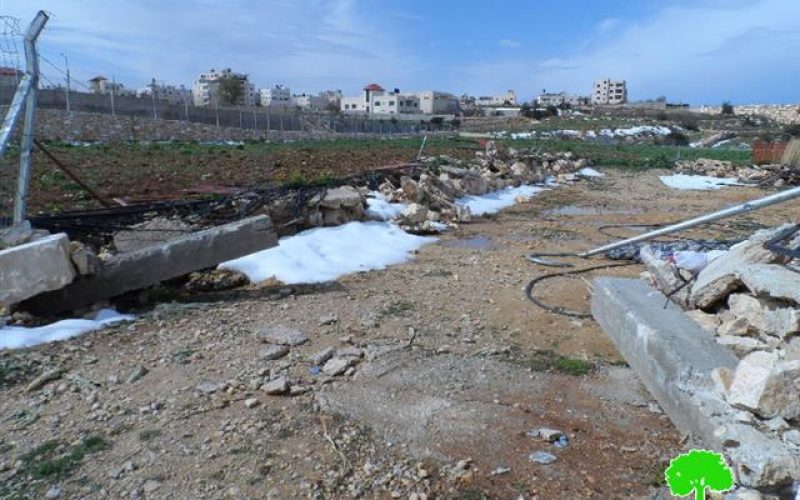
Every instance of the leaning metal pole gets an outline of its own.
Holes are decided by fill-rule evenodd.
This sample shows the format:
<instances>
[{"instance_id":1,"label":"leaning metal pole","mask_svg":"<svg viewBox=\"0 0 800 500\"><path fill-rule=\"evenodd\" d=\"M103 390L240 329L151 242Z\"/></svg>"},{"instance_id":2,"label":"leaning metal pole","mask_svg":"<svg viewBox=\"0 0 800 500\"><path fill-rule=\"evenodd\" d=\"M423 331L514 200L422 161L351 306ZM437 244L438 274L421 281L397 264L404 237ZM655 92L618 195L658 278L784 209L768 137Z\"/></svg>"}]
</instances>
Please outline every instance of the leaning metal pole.
<instances>
[{"instance_id":1,"label":"leaning metal pole","mask_svg":"<svg viewBox=\"0 0 800 500\"><path fill-rule=\"evenodd\" d=\"M24 126L20 146L20 168L14 208L13 221L15 226L25 221L27 197L31 173L31 159L33 148L35 117L39 76L39 65L36 44L37 39L49 18L45 11L39 11L29 27L24 40L24 44L26 59L26 72L31 81L31 87L27 94Z\"/></svg>"},{"instance_id":2,"label":"leaning metal pole","mask_svg":"<svg viewBox=\"0 0 800 500\"><path fill-rule=\"evenodd\" d=\"M700 216L633 237L596 248L577 255L581 257L589 257L634 243L673 233L736 215L753 211L772 205L781 203L800 197L800 187L796 187L775 194L754 200L712 213Z\"/></svg>"}]
</instances>

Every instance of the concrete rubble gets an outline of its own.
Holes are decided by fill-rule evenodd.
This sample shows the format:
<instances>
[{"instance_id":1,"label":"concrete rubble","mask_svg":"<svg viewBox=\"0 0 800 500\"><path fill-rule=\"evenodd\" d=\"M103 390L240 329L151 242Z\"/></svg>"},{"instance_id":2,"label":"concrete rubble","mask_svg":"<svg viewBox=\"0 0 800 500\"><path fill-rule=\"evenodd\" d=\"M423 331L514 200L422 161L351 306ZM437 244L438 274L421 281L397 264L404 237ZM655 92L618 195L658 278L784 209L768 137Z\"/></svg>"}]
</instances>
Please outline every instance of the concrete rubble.
<instances>
[{"instance_id":1,"label":"concrete rubble","mask_svg":"<svg viewBox=\"0 0 800 500\"><path fill-rule=\"evenodd\" d=\"M794 225L786 225L755 232L749 239L733 246L730 250L706 261L705 266L692 272L677 265L676 255L667 255L649 248L642 249L641 257L648 269L646 277L650 283L686 311L686 316L701 327L696 334L712 339L739 358L734 366L718 366L707 375L717 395L729 411L740 411L740 419L748 422L747 431L771 443L781 443L791 460L787 462L776 462L770 477L791 473L796 480L799 476L800 449L793 437L800 434L800 334L800 280L796 261L788 253L800 250L800 238ZM766 246L783 236L779 243L787 252L775 252Z\"/></svg>"},{"instance_id":2,"label":"concrete rubble","mask_svg":"<svg viewBox=\"0 0 800 500\"><path fill-rule=\"evenodd\" d=\"M729 161L707 159L683 160L675 163L675 172L690 175L700 175L721 178L738 178L742 183L771 185L775 187L780 187L790 185L800 185L800 175L796 170L782 164L774 164L755 166L747 166L737 165Z\"/></svg>"}]
</instances>

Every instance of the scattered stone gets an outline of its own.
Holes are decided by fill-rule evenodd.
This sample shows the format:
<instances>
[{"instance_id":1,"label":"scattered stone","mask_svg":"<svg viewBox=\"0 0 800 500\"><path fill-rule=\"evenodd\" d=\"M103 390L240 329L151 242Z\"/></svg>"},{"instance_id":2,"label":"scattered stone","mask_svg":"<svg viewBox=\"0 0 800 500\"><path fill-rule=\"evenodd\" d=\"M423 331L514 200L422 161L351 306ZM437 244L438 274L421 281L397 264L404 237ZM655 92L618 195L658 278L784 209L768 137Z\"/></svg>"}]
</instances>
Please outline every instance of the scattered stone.
<instances>
[{"instance_id":1,"label":"scattered stone","mask_svg":"<svg viewBox=\"0 0 800 500\"><path fill-rule=\"evenodd\" d=\"M711 371L711 376L717 390L723 397L727 397L730 387L732 383L734 374L733 371L727 368L717 368Z\"/></svg>"},{"instance_id":2,"label":"scattered stone","mask_svg":"<svg viewBox=\"0 0 800 500\"><path fill-rule=\"evenodd\" d=\"M321 365L333 357L335 350L333 347L328 347L309 356L309 361L315 365Z\"/></svg>"},{"instance_id":3,"label":"scattered stone","mask_svg":"<svg viewBox=\"0 0 800 500\"><path fill-rule=\"evenodd\" d=\"M791 420L800 416L800 392L794 381L800 378L800 361L780 361L777 354L773 352L758 351L747 355L737 366L728 396L729 403L736 408L749 410L764 418L772 418L778 416Z\"/></svg>"},{"instance_id":4,"label":"scattered stone","mask_svg":"<svg viewBox=\"0 0 800 500\"><path fill-rule=\"evenodd\" d=\"M348 358L337 358L339 357L330 359L326 362L322 369L323 373L330 376L335 376L340 375L346 371L352 364L352 359Z\"/></svg>"},{"instance_id":5,"label":"scattered stone","mask_svg":"<svg viewBox=\"0 0 800 500\"><path fill-rule=\"evenodd\" d=\"M259 359L266 361L275 360L283 357L287 355L291 350L286 345L274 344L262 349L259 353Z\"/></svg>"},{"instance_id":6,"label":"scattered stone","mask_svg":"<svg viewBox=\"0 0 800 500\"><path fill-rule=\"evenodd\" d=\"M57 368L46 371L33 379L25 389L25 392L32 392L39 389L43 387L50 382L60 379L65 372L66 371L60 368Z\"/></svg>"},{"instance_id":7,"label":"scattered stone","mask_svg":"<svg viewBox=\"0 0 800 500\"><path fill-rule=\"evenodd\" d=\"M161 482L157 480L153 479L149 479L144 483L142 487L143 491L147 494L151 494L158 490L161 486Z\"/></svg>"},{"instance_id":8,"label":"scattered stone","mask_svg":"<svg viewBox=\"0 0 800 500\"><path fill-rule=\"evenodd\" d=\"M262 391L269 395L282 395L287 393L290 389L290 385L286 377L280 377L265 384L261 388Z\"/></svg>"},{"instance_id":9,"label":"scattered stone","mask_svg":"<svg viewBox=\"0 0 800 500\"><path fill-rule=\"evenodd\" d=\"M563 431L547 428L539 428L539 429L528 431L527 435L530 437L537 437L542 439L548 442L553 443L561 439L564 435Z\"/></svg>"},{"instance_id":10,"label":"scattered stone","mask_svg":"<svg viewBox=\"0 0 800 500\"><path fill-rule=\"evenodd\" d=\"M320 326L332 325L336 323L338 323L339 319L337 315L333 314L329 314L331 315L326 315L320 316L319 322Z\"/></svg>"},{"instance_id":11,"label":"scattered stone","mask_svg":"<svg viewBox=\"0 0 800 500\"><path fill-rule=\"evenodd\" d=\"M530 454L529 456L529 460L535 463L544 465L553 463L558 459L555 455L545 452L538 451Z\"/></svg>"},{"instance_id":12,"label":"scattered stone","mask_svg":"<svg viewBox=\"0 0 800 500\"><path fill-rule=\"evenodd\" d=\"M786 420L780 417L775 417L764 422L765 427L769 430L773 432L777 432L788 429L789 425Z\"/></svg>"},{"instance_id":13,"label":"scattered stone","mask_svg":"<svg viewBox=\"0 0 800 500\"><path fill-rule=\"evenodd\" d=\"M721 335L716 338L717 343L724 346L729 347L740 356L759 350L767 349L768 345L755 338L729 335Z\"/></svg>"},{"instance_id":14,"label":"scattered stone","mask_svg":"<svg viewBox=\"0 0 800 500\"><path fill-rule=\"evenodd\" d=\"M249 283L247 276L240 272L228 269L213 269L213 270L197 272L190 274L189 280L184 287L191 291L203 292L214 291L227 290L243 286Z\"/></svg>"},{"instance_id":15,"label":"scattered stone","mask_svg":"<svg viewBox=\"0 0 800 500\"><path fill-rule=\"evenodd\" d=\"M45 498L49 499L53 499L61 497L62 493L62 491L60 487L54 485L48 489L45 495Z\"/></svg>"},{"instance_id":16,"label":"scattered stone","mask_svg":"<svg viewBox=\"0 0 800 500\"><path fill-rule=\"evenodd\" d=\"M130 374L126 380L126 383L131 384L136 382L149 373L148 369L141 365L137 365L134 369Z\"/></svg>"},{"instance_id":17,"label":"scattered stone","mask_svg":"<svg viewBox=\"0 0 800 500\"><path fill-rule=\"evenodd\" d=\"M510 467L503 465L497 467L493 470L490 473L491 476L495 476L504 475L510 473L511 469Z\"/></svg>"},{"instance_id":18,"label":"scattered stone","mask_svg":"<svg viewBox=\"0 0 800 500\"><path fill-rule=\"evenodd\" d=\"M716 332L721 322L718 315L706 313L700 310L691 310L686 312L686 314L703 328L713 333Z\"/></svg>"},{"instance_id":19,"label":"scattered stone","mask_svg":"<svg viewBox=\"0 0 800 500\"><path fill-rule=\"evenodd\" d=\"M779 301L768 299L760 299L744 294L731 294L728 299L730 310L737 319L754 328L759 332L784 338L791 334L800 332L800 310L790 307Z\"/></svg>"},{"instance_id":20,"label":"scattered stone","mask_svg":"<svg viewBox=\"0 0 800 500\"><path fill-rule=\"evenodd\" d=\"M213 393L217 392L218 388L217 384L212 383L208 382L204 382L196 386L197 391L207 395L213 394Z\"/></svg>"},{"instance_id":21,"label":"scattered stone","mask_svg":"<svg viewBox=\"0 0 800 500\"><path fill-rule=\"evenodd\" d=\"M294 347L302 344L308 341L308 338L298 330L282 325L272 325L263 327L259 331L259 336L263 342Z\"/></svg>"},{"instance_id":22,"label":"scattered stone","mask_svg":"<svg viewBox=\"0 0 800 500\"><path fill-rule=\"evenodd\" d=\"M800 430L794 429L787 431L783 433L782 438L785 442L792 444L792 445L800 447Z\"/></svg>"},{"instance_id":23,"label":"scattered stone","mask_svg":"<svg viewBox=\"0 0 800 500\"><path fill-rule=\"evenodd\" d=\"M349 347L337 349L334 356L341 358L346 358L359 359L363 357L364 353L361 349L354 346L349 346Z\"/></svg>"},{"instance_id":24,"label":"scattered stone","mask_svg":"<svg viewBox=\"0 0 800 500\"><path fill-rule=\"evenodd\" d=\"M251 409L259 405L260 401L256 398L249 398L244 401L244 404L246 408Z\"/></svg>"}]
</instances>

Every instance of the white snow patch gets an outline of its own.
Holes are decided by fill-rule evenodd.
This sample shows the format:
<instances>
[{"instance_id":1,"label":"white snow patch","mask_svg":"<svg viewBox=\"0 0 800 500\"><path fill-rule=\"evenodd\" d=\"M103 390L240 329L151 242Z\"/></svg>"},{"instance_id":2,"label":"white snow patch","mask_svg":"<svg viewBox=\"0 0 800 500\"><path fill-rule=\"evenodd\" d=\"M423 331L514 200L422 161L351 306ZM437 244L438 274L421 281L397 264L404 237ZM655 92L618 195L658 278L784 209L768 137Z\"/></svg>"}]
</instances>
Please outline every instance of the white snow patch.
<instances>
[{"instance_id":1,"label":"white snow patch","mask_svg":"<svg viewBox=\"0 0 800 500\"><path fill-rule=\"evenodd\" d=\"M390 265L402 263L410 259L410 252L437 240L433 237L424 237L407 234L396 225L386 222L351 222L340 226L312 229L280 240L278 246L220 264L220 268L235 270L243 273L254 283L273 277L287 284L316 283L330 281L347 274L377 269L383 269Z\"/></svg>"},{"instance_id":2,"label":"white snow patch","mask_svg":"<svg viewBox=\"0 0 800 500\"><path fill-rule=\"evenodd\" d=\"M578 174L584 177L602 177L605 175L604 174L590 167L586 167L579 170Z\"/></svg>"},{"instance_id":3,"label":"white snow patch","mask_svg":"<svg viewBox=\"0 0 800 500\"><path fill-rule=\"evenodd\" d=\"M400 216L408 205L404 203L390 203L383 194L377 191L373 191L369 193L370 197L366 200L368 207L366 211L367 215L372 219L384 221L392 220Z\"/></svg>"},{"instance_id":4,"label":"white snow patch","mask_svg":"<svg viewBox=\"0 0 800 500\"><path fill-rule=\"evenodd\" d=\"M719 178L708 176L697 175L675 174L676 175L662 176L659 177L662 183L673 189L684 190L716 190L725 186L736 185L745 185L735 178Z\"/></svg>"},{"instance_id":5,"label":"white snow patch","mask_svg":"<svg viewBox=\"0 0 800 500\"><path fill-rule=\"evenodd\" d=\"M476 216L495 213L503 209L511 206L515 204L515 197L520 196L531 197L545 189L537 186L524 185L517 187L511 187L483 195L467 195L455 200L456 204L462 206L468 206L472 214Z\"/></svg>"},{"instance_id":6,"label":"white snow patch","mask_svg":"<svg viewBox=\"0 0 800 500\"><path fill-rule=\"evenodd\" d=\"M102 309L95 315L94 319L71 319L59 321L48 325L37 327L5 326L0 329L0 349L17 349L67 339L120 322L136 320L134 315L121 314L112 309Z\"/></svg>"},{"instance_id":7,"label":"white snow patch","mask_svg":"<svg viewBox=\"0 0 800 500\"><path fill-rule=\"evenodd\" d=\"M600 136L615 137L638 136L646 135L661 136L669 135L672 131L670 128L663 126L652 126L644 125L642 126L638 126L622 129L604 129L599 132Z\"/></svg>"}]
</instances>

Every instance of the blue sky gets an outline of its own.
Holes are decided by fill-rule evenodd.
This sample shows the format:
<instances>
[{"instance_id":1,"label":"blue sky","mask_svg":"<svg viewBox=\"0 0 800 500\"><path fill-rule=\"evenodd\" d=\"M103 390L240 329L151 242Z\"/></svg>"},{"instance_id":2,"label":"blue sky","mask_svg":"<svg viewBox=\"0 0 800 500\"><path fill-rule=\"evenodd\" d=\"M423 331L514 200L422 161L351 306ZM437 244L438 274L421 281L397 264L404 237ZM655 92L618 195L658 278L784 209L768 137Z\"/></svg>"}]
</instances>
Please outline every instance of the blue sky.
<instances>
[{"instance_id":1,"label":"blue sky","mask_svg":"<svg viewBox=\"0 0 800 500\"><path fill-rule=\"evenodd\" d=\"M511 0L505 1L443 0L0 0L0 12L30 20L39 7L53 14L40 48L47 61L42 65L47 79L56 83L63 77L50 63L63 67L62 52L68 55L73 76L81 81L101 73L138 89L152 78L189 86L200 72L225 66L249 74L258 87L285 82L296 92L314 92L331 88L354 94L368 81L409 90L432 89L484 95L512 89L525 101L543 89L588 94L593 79L607 77L627 80L632 100L665 96L674 101L716 104L726 99L736 103L799 103L796 76L800 62L800 0Z\"/></svg>"}]
</instances>

